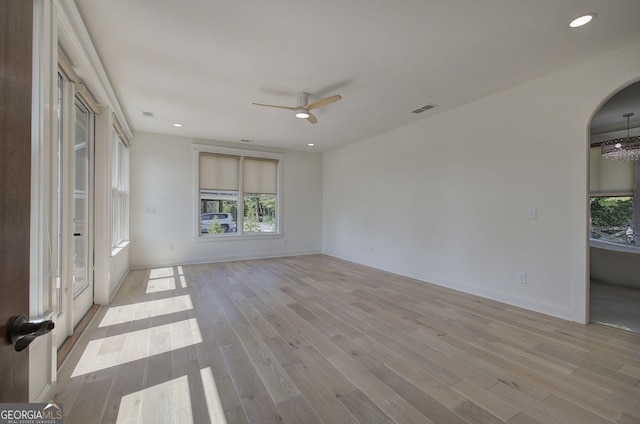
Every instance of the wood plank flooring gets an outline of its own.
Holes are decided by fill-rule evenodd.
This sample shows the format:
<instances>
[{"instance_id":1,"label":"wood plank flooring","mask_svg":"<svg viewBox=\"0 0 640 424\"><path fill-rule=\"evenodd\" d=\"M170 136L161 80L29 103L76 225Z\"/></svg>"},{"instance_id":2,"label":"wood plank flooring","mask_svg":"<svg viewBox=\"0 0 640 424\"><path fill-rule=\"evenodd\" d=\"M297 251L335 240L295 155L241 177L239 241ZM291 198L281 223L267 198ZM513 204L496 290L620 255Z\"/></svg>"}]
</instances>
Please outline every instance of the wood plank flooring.
<instances>
[{"instance_id":1,"label":"wood plank flooring","mask_svg":"<svg viewBox=\"0 0 640 424\"><path fill-rule=\"evenodd\" d=\"M291 424L458 423L574 423L640 423L640 335L611 328L576 324L321 255L170 267L161 269L131 271L111 306L101 308L59 371L56 400L64 405L65 423L287 423Z\"/></svg>"}]
</instances>

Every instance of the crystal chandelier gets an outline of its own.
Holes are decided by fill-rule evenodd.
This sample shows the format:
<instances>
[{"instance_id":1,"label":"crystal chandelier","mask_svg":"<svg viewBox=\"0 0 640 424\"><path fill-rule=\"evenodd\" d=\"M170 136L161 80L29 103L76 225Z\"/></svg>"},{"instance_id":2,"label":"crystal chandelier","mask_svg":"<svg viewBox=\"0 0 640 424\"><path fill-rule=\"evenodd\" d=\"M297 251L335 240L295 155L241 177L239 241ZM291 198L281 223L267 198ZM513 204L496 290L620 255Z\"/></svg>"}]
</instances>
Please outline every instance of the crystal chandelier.
<instances>
[{"instance_id":1,"label":"crystal chandelier","mask_svg":"<svg viewBox=\"0 0 640 424\"><path fill-rule=\"evenodd\" d=\"M601 155L605 158L619 161L632 162L640 160L640 136L630 137L629 134L629 118L635 114L631 113L627 113L622 116L627 118L627 137L620 138L607 141L601 144Z\"/></svg>"}]
</instances>

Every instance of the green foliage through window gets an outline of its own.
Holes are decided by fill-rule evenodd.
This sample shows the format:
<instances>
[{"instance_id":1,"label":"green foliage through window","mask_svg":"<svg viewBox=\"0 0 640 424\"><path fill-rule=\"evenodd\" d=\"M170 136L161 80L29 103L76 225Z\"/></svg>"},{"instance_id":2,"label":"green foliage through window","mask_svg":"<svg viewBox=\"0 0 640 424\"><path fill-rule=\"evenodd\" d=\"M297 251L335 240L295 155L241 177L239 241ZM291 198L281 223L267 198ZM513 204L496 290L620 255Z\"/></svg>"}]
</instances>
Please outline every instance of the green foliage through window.
<instances>
[{"instance_id":1,"label":"green foliage through window","mask_svg":"<svg viewBox=\"0 0 640 424\"><path fill-rule=\"evenodd\" d=\"M616 243L624 243L628 242L627 235L627 228L634 229L633 216L633 197L595 197L591 198L590 211L590 218L591 222L590 235L591 238Z\"/></svg>"},{"instance_id":2,"label":"green foliage through window","mask_svg":"<svg viewBox=\"0 0 640 424\"><path fill-rule=\"evenodd\" d=\"M224 227L220 224L218 219L219 218L215 217L214 218L211 222L208 229L208 233L213 234L220 233L224 233L225 231Z\"/></svg>"},{"instance_id":3,"label":"green foliage through window","mask_svg":"<svg viewBox=\"0 0 640 424\"><path fill-rule=\"evenodd\" d=\"M611 227L620 227L630 225L632 218L632 197L604 197L600 198L591 198L591 217L593 226L606 228Z\"/></svg>"},{"instance_id":4,"label":"green foliage through window","mask_svg":"<svg viewBox=\"0 0 640 424\"><path fill-rule=\"evenodd\" d=\"M276 222L275 218L276 208L276 196L268 194L250 194L243 197L244 204L243 225L243 231L248 233L263 232L275 232L275 228Z\"/></svg>"}]
</instances>

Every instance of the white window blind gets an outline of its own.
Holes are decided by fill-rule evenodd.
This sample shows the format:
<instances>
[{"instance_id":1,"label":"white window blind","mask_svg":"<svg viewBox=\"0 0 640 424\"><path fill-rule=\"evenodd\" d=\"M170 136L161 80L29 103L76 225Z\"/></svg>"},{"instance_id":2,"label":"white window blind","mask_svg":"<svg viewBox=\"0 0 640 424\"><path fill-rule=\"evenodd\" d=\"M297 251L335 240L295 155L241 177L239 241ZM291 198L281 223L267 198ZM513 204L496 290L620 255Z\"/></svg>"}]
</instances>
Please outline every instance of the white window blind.
<instances>
[{"instance_id":1,"label":"white window blind","mask_svg":"<svg viewBox=\"0 0 640 424\"><path fill-rule=\"evenodd\" d=\"M600 147L592 147L590 153L590 192L591 196L633 195L634 190L634 163L621 162L603 158L600 151Z\"/></svg>"},{"instance_id":2,"label":"white window blind","mask_svg":"<svg viewBox=\"0 0 640 424\"><path fill-rule=\"evenodd\" d=\"M274 160L257 158L244 158L243 165L243 192L246 194L277 194L277 168L278 162Z\"/></svg>"},{"instance_id":3,"label":"white window blind","mask_svg":"<svg viewBox=\"0 0 640 424\"><path fill-rule=\"evenodd\" d=\"M199 158L199 189L239 191L239 186L238 178L239 172L239 157L207 153L200 153Z\"/></svg>"}]
</instances>

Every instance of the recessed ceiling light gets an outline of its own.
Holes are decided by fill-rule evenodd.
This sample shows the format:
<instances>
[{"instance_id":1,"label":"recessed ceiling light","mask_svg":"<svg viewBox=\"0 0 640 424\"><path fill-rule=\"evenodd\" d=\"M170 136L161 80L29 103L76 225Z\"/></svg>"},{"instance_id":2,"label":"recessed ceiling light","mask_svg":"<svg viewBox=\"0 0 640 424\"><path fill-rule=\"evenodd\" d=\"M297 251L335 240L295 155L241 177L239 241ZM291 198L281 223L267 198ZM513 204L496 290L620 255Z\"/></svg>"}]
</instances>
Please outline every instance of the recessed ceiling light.
<instances>
[{"instance_id":1,"label":"recessed ceiling light","mask_svg":"<svg viewBox=\"0 0 640 424\"><path fill-rule=\"evenodd\" d=\"M312 147L316 145L313 143L310 143L306 144L310 147Z\"/></svg>"},{"instance_id":2,"label":"recessed ceiling light","mask_svg":"<svg viewBox=\"0 0 640 424\"><path fill-rule=\"evenodd\" d=\"M597 15L595 13L591 13L579 17L573 20L569 25L572 28L576 28L585 25L593 20Z\"/></svg>"},{"instance_id":3,"label":"recessed ceiling light","mask_svg":"<svg viewBox=\"0 0 640 424\"><path fill-rule=\"evenodd\" d=\"M178 123L173 123L172 125L175 127L179 128L183 126L182 124Z\"/></svg>"}]
</instances>

